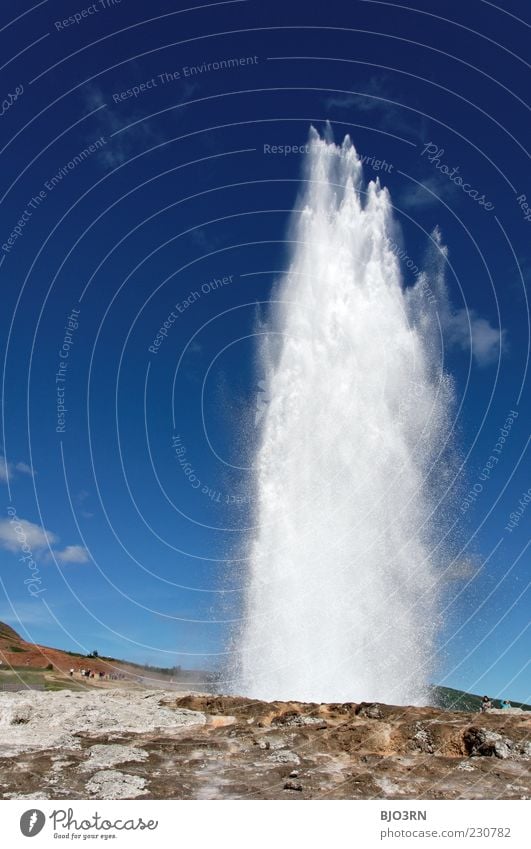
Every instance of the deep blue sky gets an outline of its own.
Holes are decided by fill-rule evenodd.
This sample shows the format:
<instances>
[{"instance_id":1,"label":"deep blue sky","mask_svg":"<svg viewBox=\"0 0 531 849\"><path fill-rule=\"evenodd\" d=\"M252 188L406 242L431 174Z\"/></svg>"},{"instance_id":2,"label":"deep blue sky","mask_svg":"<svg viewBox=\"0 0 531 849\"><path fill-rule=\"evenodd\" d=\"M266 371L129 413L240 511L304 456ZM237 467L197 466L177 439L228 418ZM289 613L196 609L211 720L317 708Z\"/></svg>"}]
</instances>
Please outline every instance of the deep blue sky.
<instances>
[{"instance_id":1,"label":"deep blue sky","mask_svg":"<svg viewBox=\"0 0 531 849\"><path fill-rule=\"evenodd\" d=\"M458 392L456 440L465 463L459 484L462 495L475 486L511 410L518 412L497 461L475 502L461 510L462 497L451 508L457 563L442 627L437 681L529 701L529 594L529 508L509 532L507 522L529 488L527 363L530 321L525 288L529 280L531 224L521 194L531 203L529 156L529 8L526 2L423 2L409 8L392 2L270 3L240 0L177 11L171 0L100 2L7 0L0 11L1 77L1 248L3 401L4 513L0 523L0 617L37 642L169 665L215 667L223 660L230 620L239 618L245 564L237 559L250 521L248 477L260 376L255 367L255 331L275 278L287 263L286 225L298 195L302 155L266 153L265 145L304 145L311 122L321 131L328 119L338 141L348 132L361 154L387 162L379 177L390 188L408 257L421 266L435 225L449 249L447 281L452 307L444 355ZM39 575L34 597L23 582L30 574L9 520L9 505L21 521ZM486 209L456 186L427 155L437 149L439 162L458 172L494 208ZM80 310L63 378L56 383L68 315ZM185 68L236 58L246 60L240 66L186 76ZM148 350L172 309L177 316L156 354ZM57 388L65 389L65 431L57 433ZM99 145L69 169L67 164L99 139ZM62 172L63 177L50 191L45 184ZM60 23L85 10L79 23ZM7 241L23 217L19 235Z\"/></svg>"}]
</instances>

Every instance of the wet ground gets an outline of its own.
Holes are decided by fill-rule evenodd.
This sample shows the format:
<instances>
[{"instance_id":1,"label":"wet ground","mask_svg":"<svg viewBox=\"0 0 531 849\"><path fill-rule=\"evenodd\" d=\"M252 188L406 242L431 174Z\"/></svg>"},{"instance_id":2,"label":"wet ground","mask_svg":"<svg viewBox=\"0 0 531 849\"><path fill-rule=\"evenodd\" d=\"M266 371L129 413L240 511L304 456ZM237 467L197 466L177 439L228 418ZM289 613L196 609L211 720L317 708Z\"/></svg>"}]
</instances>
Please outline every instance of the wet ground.
<instances>
[{"instance_id":1,"label":"wet ground","mask_svg":"<svg viewBox=\"0 0 531 849\"><path fill-rule=\"evenodd\" d=\"M32 693L35 704L5 712L10 693L1 697L0 702L0 798L95 798L232 799L348 799L531 798L531 714L481 714L449 713L434 708L396 707L372 704L322 705L256 702L239 698L198 695L177 697L172 693L130 693L125 730L117 713L115 727L108 727L108 710L99 706L103 694L89 693L95 718L89 724L79 706L72 725L85 725L81 731L71 726L66 737L41 746L35 737L47 702L60 694ZM131 730L131 716L142 709L141 700L149 705L150 730ZM9 754L9 729L19 731L17 747ZM107 720L107 727L99 731L97 727Z\"/></svg>"}]
</instances>

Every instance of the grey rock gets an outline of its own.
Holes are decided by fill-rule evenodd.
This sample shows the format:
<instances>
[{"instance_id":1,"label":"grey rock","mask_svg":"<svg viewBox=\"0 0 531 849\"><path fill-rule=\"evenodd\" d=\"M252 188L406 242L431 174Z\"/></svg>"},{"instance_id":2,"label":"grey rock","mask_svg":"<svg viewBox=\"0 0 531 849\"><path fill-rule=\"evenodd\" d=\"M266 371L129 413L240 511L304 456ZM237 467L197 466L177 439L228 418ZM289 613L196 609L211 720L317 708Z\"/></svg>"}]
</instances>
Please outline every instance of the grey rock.
<instances>
[{"instance_id":1,"label":"grey rock","mask_svg":"<svg viewBox=\"0 0 531 849\"><path fill-rule=\"evenodd\" d=\"M360 716L373 719L381 719L383 715L380 704L376 703L372 703L368 704L362 703L362 704L356 713Z\"/></svg>"},{"instance_id":2,"label":"grey rock","mask_svg":"<svg viewBox=\"0 0 531 849\"><path fill-rule=\"evenodd\" d=\"M87 783L86 788L91 796L102 799L122 799L135 798L146 793L146 780L139 776L126 774L116 770L103 770L95 773Z\"/></svg>"},{"instance_id":3,"label":"grey rock","mask_svg":"<svg viewBox=\"0 0 531 849\"><path fill-rule=\"evenodd\" d=\"M464 733L464 740L466 748L470 755L474 756L494 756L503 759L510 757L514 744L510 739L504 738L499 734L484 728L471 727Z\"/></svg>"},{"instance_id":4,"label":"grey rock","mask_svg":"<svg viewBox=\"0 0 531 849\"><path fill-rule=\"evenodd\" d=\"M295 753L290 751L283 750L279 750L271 754L269 757L270 760L276 763L293 764L298 765L300 764L300 760L299 756Z\"/></svg>"},{"instance_id":5,"label":"grey rock","mask_svg":"<svg viewBox=\"0 0 531 849\"><path fill-rule=\"evenodd\" d=\"M119 763L135 761L142 762L148 758L148 753L136 747L123 745L113 744L108 745L98 744L89 748L89 759L80 766L81 770L92 770L100 768L111 767Z\"/></svg>"}]
</instances>

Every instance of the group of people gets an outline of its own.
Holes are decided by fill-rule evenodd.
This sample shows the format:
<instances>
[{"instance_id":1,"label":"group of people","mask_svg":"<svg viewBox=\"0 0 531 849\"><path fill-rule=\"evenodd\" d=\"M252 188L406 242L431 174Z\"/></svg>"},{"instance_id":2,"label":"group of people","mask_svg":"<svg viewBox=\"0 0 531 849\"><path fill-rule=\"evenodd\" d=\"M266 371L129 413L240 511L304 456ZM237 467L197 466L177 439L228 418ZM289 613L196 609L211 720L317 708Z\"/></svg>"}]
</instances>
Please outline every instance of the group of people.
<instances>
[{"instance_id":1,"label":"group of people","mask_svg":"<svg viewBox=\"0 0 531 849\"><path fill-rule=\"evenodd\" d=\"M99 677L100 680L106 677L103 671L96 672L92 670L83 668L79 671L82 677L90 678L94 678ZM72 667L69 672L70 677L74 676L75 671Z\"/></svg>"},{"instance_id":2,"label":"group of people","mask_svg":"<svg viewBox=\"0 0 531 849\"><path fill-rule=\"evenodd\" d=\"M481 712L486 712L494 708L494 705L491 699L486 695L482 697L481 708ZM503 710L512 708L512 706L509 700L505 699L501 701L501 709Z\"/></svg>"},{"instance_id":3,"label":"group of people","mask_svg":"<svg viewBox=\"0 0 531 849\"><path fill-rule=\"evenodd\" d=\"M106 673L102 671L96 671L89 669L81 668L83 669L79 670L81 677L88 678L99 678L99 680L107 679L108 680L118 680L125 679L125 675L121 673L113 673L115 672ZM69 672L69 676L73 678L76 671L74 668L70 668Z\"/></svg>"}]
</instances>

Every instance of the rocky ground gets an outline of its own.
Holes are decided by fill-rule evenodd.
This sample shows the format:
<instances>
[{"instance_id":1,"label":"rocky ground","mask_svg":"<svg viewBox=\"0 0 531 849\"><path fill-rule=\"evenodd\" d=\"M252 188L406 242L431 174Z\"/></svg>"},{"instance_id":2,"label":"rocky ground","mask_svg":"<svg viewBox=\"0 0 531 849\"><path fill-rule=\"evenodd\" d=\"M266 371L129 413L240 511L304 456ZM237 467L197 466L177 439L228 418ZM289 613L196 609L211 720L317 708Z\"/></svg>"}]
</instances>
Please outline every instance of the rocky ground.
<instances>
[{"instance_id":1,"label":"rocky ground","mask_svg":"<svg viewBox=\"0 0 531 849\"><path fill-rule=\"evenodd\" d=\"M531 799L531 713L494 712L490 714L449 713L435 708L399 707L375 704L340 704L262 703L240 698L192 694L179 698L174 692L113 689L104 691L46 693L34 691L0 694L0 798L93 799L138 798L202 799L419 798Z\"/></svg>"}]
</instances>

